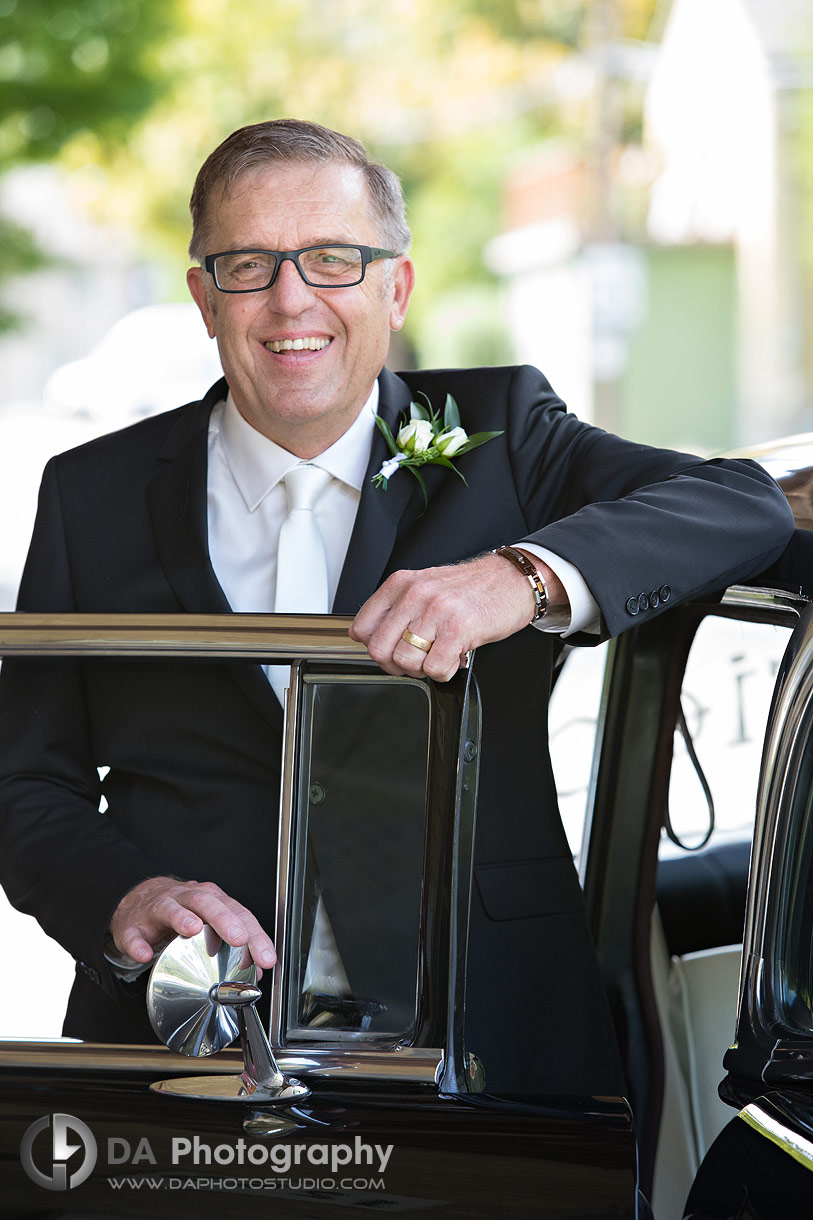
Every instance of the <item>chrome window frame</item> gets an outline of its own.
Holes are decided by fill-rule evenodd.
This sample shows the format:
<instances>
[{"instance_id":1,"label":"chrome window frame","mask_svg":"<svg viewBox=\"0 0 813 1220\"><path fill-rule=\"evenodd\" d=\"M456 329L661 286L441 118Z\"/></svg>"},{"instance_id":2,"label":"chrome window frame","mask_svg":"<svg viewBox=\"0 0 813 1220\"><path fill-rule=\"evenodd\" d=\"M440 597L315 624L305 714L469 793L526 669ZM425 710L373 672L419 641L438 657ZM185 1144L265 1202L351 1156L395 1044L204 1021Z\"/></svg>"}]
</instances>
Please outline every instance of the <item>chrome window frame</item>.
<instances>
[{"instance_id":1,"label":"chrome window frame","mask_svg":"<svg viewBox=\"0 0 813 1220\"><path fill-rule=\"evenodd\" d=\"M292 682L286 703L283 736L283 782L281 786L280 849L288 848L290 803L293 798L291 778L296 749L295 724L302 661L362 663L381 674L363 646L348 635L353 616L231 614L41 614L0 612L0 656L88 658L244 660L291 664ZM448 1093L480 1092L483 1086L482 1070L474 1055L462 1053L462 1008L460 1001L465 980L465 948L460 942L460 928L450 928L450 980L445 1047L340 1048L281 1049L277 1057L282 1071L324 1080L341 1078L343 1084L374 1081L437 1087ZM153 1075L189 1069L189 1060L162 1047L52 1040L0 1039L0 1069L31 1067L95 1072L110 1071ZM476 802L476 757L462 759L456 778L457 801L472 813ZM232 1049L196 1062L196 1073L235 1073L243 1058ZM470 882L454 877L449 909L458 912L468 909ZM464 736L475 722L479 740L479 704L470 669L465 680L473 698L461 730ZM473 839L473 815L465 832L454 836L454 858L465 858Z\"/></svg>"},{"instance_id":2,"label":"chrome window frame","mask_svg":"<svg viewBox=\"0 0 813 1220\"><path fill-rule=\"evenodd\" d=\"M299 769L303 747L299 730L300 710L306 699L305 687L311 684L342 682L340 675L308 672L300 659L292 664L292 681L287 700L284 737L277 876L277 909L275 941L281 961L287 963L287 969L272 992L269 1038L275 1051L309 1055L312 1040L302 1028L292 1026L289 1020L293 966L289 951L292 947L293 930L291 916L292 882L299 835L297 797L301 792ZM321 1042L335 1041L348 1049L351 1044L363 1044L366 1050L375 1049L376 1043L383 1049L397 1040L394 1035L341 1031L329 1037L323 1033ZM353 681L419 686L425 692L429 721L428 736L431 740L433 709L426 682L419 679L387 675L375 665L371 673L353 676ZM416 1025L420 1000L420 970L416 972L414 1017ZM389 1049L407 1049L393 1045Z\"/></svg>"}]
</instances>

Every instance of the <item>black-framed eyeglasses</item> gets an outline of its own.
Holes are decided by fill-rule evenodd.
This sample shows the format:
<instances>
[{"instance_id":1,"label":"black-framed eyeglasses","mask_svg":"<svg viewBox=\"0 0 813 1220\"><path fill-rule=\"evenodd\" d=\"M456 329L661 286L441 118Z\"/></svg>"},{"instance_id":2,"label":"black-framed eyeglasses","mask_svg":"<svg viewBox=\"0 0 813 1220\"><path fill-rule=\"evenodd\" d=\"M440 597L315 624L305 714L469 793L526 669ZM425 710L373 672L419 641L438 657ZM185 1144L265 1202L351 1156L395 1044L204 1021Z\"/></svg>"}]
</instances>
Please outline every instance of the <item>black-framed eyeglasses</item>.
<instances>
[{"instance_id":1,"label":"black-framed eyeglasses","mask_svg":"<svg viewBox=\"0 0 813 1220\"><path fill-rule=\"evenodd\" d=\"M205 270L213 277L217 289L226 293L238 293L262 291L273 286L283 261L293 261L306 285L318 287L340 287L353 286L362 282L368 263L382 259L399 257L394 251L362 245L339 244L317 245L289 251L273 251L257 249L242 249L207 255L204 261Z\"/></svg>"}]
</instances>

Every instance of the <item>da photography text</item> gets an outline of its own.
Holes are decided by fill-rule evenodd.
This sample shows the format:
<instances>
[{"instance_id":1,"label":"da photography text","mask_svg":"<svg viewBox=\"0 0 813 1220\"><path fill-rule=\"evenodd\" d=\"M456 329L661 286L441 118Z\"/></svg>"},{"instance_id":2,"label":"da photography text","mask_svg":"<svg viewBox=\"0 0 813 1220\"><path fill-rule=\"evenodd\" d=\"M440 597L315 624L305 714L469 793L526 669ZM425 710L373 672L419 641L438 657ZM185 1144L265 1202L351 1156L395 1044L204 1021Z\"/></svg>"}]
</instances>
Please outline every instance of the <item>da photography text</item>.
<instances>
[{"instance_id":1,"label":"da photography text","mask_svg":"<svg viewBox=\"0 0 813 1220\"><path fill-rule=\"evenodd\" d=\"M50 1191L65 1191L81 1185L97 1168L133 1168L141 1173L148 1168L176 1169L208 1167L243 1168L281 1175L317 1169L335 1176L346 1170L368 1169L373 1173L384 1174L395 1145L368 1144L359 1136L348 1142L270 1143L251 1142L241 1137L231 1142L209 1143L196 1135L172 1137L168 1160L165 1154L157 1155L148 1137L133 1139L116 1136L99 1140L82 1120L67 1114L44 1115L28 1127L22 1138L20 1149L21 1164L28 1177L38 1186Z\"/></svg>"}]
</instances>

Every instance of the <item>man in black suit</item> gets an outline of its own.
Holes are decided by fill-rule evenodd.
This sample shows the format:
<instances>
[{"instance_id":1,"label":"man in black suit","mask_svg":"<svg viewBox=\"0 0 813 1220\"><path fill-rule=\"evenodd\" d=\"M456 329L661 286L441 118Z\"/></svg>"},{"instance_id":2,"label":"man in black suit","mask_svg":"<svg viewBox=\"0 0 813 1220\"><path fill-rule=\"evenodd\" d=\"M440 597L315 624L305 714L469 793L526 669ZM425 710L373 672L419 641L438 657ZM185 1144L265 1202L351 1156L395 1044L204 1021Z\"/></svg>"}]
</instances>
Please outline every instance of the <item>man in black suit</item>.
<instances>
[{"instance_id":1,"label":"man in black suit","mask_svg":"<svg viewBox=\"0 0 813 1220\"><path fill-rule=\"evenodd\" d=\"M204 399L62 455L47 467L18 608L31 611L196 612L274 608L251 589L285 515L279 465L321 464L331 473L328 552L333 610L357 615L352 632L387 671L448 679L465 651L476 647L484 725L466 1022L470 1047L483 1057L492 1089L601 1092L620 1088L611 1027L565 836L559 821L546 742L546 711L557 633L572 631L575 643L594 643L666 608L762 570L780 553L793 527L784 498L759 468L748 462L712 462L631 444L573 419L538 371L522 367L393 374L383 369L389 336L403 324L414 279L398 182L353 141L313 125L280 120L237 131L206 161L195 186L189 287L219 348L226 376ZM167 935L195 933L204 920L266 968L274 962L271 925L281 710L259 666L156 666L42 661L4 665L0 706L0 800L4 883L14 904L32 913L80 962L64 1030L87 1039L145 1040L143 992L120 977L122 960L138 970ZM385 493L370 481L389 454L371 419L373 407L394 431L420 394L439 410L451 392L467 432L494 431L501 435L456 461L466 483L441 466L425 467L428 507L414 478L398 470ZM360 243L357 281L328 279L354 243ZM107 814L100 816L98 766L106 766ZM518 545L522 560L493 553L505 543ZM269 504L268 546L256 523Z\"/></svg>"}]
</instances>

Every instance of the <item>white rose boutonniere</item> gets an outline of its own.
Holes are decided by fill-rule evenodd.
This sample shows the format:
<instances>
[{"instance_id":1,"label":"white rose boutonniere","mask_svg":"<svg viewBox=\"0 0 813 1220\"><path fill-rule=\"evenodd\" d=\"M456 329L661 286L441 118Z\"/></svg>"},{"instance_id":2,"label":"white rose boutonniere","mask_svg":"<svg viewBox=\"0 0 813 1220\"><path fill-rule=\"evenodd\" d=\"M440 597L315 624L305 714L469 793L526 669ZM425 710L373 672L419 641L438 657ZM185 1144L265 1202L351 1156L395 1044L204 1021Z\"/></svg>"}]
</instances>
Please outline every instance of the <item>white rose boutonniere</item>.
<instances>
[{"instance_id":1,"label":"white rose boutonniere","mask_svg":"<svg viewBox=\"0 0 813 1220\"><path fill-rule=\"evenodd\" d=\"M380 416L376 415L376 422L384 437L392 456L384 462L372 481L376 487L386 490L390 478L402 467L408 469L418 479L426 506L428 502L426 486L418 467L429 464L440 465L453 471L466 483L465 478L450 459L454 456L460 456L496 437L502 435L502 431L487 431L469 435L461 425L459 410L453 396L447 395L442 419L432 408L427 398L423 395L427 405L412 401L410 405L410 417L404 421L395 437L387 424Z\"/></svg>"},{"instance_id":2,"label":"white rose boutonniere","mask_svg":"<svg viewBox=\"0 0 813 1220\"><path fill-rule=\"evenodd\" d=\"M422 419L414 419L400 428L396 440L397 447L407 455L420 454L426 452L432 445L434 438L431 423Z\"/></svg>"}]
</instances>

